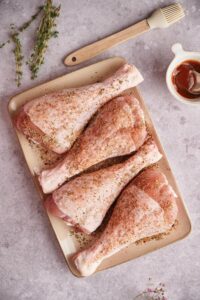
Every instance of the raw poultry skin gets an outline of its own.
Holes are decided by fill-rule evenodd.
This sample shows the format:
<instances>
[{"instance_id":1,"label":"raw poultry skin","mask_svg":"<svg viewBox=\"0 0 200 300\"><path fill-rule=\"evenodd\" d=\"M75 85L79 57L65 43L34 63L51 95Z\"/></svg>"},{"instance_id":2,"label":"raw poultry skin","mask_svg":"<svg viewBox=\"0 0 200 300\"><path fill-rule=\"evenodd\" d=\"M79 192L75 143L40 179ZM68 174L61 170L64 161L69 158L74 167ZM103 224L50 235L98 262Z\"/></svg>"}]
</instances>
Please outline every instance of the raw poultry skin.
<instances>
[{"instance_id":1,"label":"raw poultry skin","mask_svg":"<svg viewBox=\"0 0 200 300\"><path fill-rule=\"evenodd\" d=\"M153 140L148 140L137 152L137 153L124 162L113 166L98 170L98 171L82 175L70 181L54 192L46 201L46 208L54 215L64 219L67 223L72 225L84 232L89 234L97 229L101 223L106 213L121 191L128 183L138 173L144 168L158 161L161 157L158 148Z\"/></svg>"},{"instance_id":2,"label":"raw poultry skin","mask_svg":"<svg viewBox=\"0 0 200 300\"><path fill-rule=\"evenodd\" d=\"M50 169L42 171L39 177L39 181L44 193L49 193L55 190L63 183L75 175L102 161L112 157L122 156L130 153L138 149L145 141L147 133L143 112L137 99L132 96L126 95L115 98L104 105L100 110L94 119L75 143L73 147L66 153L64 160L59 163L54 167Z\"/></svg>"},{"instance_id":3,"label":"raw poultry skin","mask_svg":"<svg viewBox=\"0 0 200 300\"><path fill-rule=\"evenodd\" d=\"M88 248L77 253L74 257L74 263L82 276L87 276L93 273L102 261L127 246L143 238L166 232L171 229L177 217L178 210L176 202L176 194L168 183L165 175L155 168L149 168L141 173L136 179L132 180L128 186L122 193L119 198L106 228L100 237Z\"/></svg>"},{"instance_id":4,"label":"raw poultry skin","mask_svg":"<svg viewBox=\"0 0 200 300\"><path fill-rule=\"evenodd\" d=\"M120 68L110 77L102 82L78 88L65 89L36 98L23 105L14 120L16 128L31 140L42 145L48 149L60 154L65 152L70 149L72 145L92 116L100 107L112 98L117 96L123 91L139 84L143 79L140 73L135 66L125 64Z\"/></svg>"}]
</instances>

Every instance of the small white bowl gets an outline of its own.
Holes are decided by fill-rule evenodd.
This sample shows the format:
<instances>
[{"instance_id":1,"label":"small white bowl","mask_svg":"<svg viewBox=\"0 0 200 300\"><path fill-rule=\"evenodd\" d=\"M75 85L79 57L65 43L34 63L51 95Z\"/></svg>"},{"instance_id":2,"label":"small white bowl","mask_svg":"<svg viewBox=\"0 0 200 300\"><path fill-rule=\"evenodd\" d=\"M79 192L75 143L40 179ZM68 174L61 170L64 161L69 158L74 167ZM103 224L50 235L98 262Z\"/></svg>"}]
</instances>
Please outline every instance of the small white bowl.
<instances>
[{"instance_id":1,"label":"small white bowl","mask_svg":"<svg viewBox=\"0 0 200 300\"><path fill-rule=\"evenodd\" d=\"M200 104L200 97L192 99L189 99L180 95L176 90L173 83L172 82L172 74L175 68L183 62L187 60L192 60L199 61L200 63L200 52L194 52L184 51L181 44L179 43L177 43L172 46L172 51L175 55L174 59L172 61L169 66L167 70L166 76L166 80L167 86L171 94L178 100L185 103L194 105L199 104Z\"/></svg>"}]
</instances>

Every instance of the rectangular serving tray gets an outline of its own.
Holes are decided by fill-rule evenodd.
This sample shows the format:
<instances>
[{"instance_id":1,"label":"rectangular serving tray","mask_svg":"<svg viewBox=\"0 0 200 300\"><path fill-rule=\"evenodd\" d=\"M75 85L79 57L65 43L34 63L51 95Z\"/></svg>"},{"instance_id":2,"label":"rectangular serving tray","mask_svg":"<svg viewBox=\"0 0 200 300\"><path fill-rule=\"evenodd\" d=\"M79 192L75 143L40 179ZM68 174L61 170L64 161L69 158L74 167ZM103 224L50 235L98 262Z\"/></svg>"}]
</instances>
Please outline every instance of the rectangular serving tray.
<instances>
[{"instance_id":1,"label":"rectangular serving tray","mask_svg":"<svg viewBox=\"0 0 200 300\"><path fill-rule=\"evenodd\" d=\"M170 244L187 236L191 230L191 223L183 200L168 162L164 151L162 147L143 99L137 87L125 91L125 93L132 94L138 99L145 114L146 123L151 134L154 138L163 157L158 164L161 170L167 177L169 182L174 189L178 197L177 202L179 210L177 224L173 230L168 235L164 235L161 239L152 239L145 243L132 244L128 247L117 253L111 257L104 260L97 270L98 271L103 270L128 261L145 254ZM118 57L114 57L100 62L78 70L28 90L11 98L8 105L8 109L12 120L17 111L23 104L36 97L65 88L77 87L97 82L110 75L125 63L125 59ZM52 226L71 272L80 278L80 275L76 269L71 258L72 254L79 250L83 246L83 242L87 245L87 237L73 232L71 227L68 227L65 222L49 214L48 215ZM42 200L46 198L42 192L35 175L38 171L52 162L60 158L55 155L48 153L32 144L20 133L15 129L22 150L26 161L38 191Z\"/></svg>"}]
</instances>

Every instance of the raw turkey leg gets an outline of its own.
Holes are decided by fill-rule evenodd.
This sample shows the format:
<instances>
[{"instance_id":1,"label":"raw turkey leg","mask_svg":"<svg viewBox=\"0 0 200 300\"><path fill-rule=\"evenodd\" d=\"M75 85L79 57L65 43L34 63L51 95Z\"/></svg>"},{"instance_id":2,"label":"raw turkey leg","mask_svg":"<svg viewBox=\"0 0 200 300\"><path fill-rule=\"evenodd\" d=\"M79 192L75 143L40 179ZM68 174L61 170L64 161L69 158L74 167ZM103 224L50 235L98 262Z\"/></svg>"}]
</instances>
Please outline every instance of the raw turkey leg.
<instances>
[{"instance_id":1,"label":"raw turkey leg","mask_svg":"<svg viewBox=\"0 0 200 300\"><path fill-rule=\"evenodd\" d=\"M143 172L125 188L118 200L107 226L100 238L95 241L93 245L75 255L74 261L77 268L83 276L87 276L93 273L102 261L132 243L143 238L166 232L166 231L170 230L176 219L178 210L176 204L175 193L169 185L164 174L155 169L148 169Z\"/></svg>"},{"instance_id":2,"label":"raw turkey leg","mask_svg":"<svg viewBox=\"0 0 200 300\"><path fill-rule=\"evenodd\" d=\"M60 154L65 152L70 148L92 116L100 107L112 98L116 97L118 95L123 91L139 84L143 79L140 73L135 66L125 64L120 68L110 77L102 82L78 88L65 89L36 98L30 101L23 106L15 119L15 124L18 130L30 139L37 143L40 143L48 149Z\"/></svg>"},{"instance_id":3,"label":"raw turkey leg","mask_svg":"<svg viewBox=\"0 0 200 300\"><path fill-rule=\"evenodd\" d=\"M114 99L109 102L102 107L96 117L86 129L85 131L71 149L67 153L64 159L54 167L50 169L42 171L39 177L39 181L42 187L44 193L49 193L53 191L64 182L75 175L100 162L112 157L120 156L128 154L138 149L143 144L147 134L144 118L144 115L137 99L132 96L125 95Z\"/></svg>"},{"instance_id":4,"label":"raw turkey leg","mask_svg":"<svg viewBox=\"0 0 200 300\"><path fill-rule=\"evenodd\" d=\"M46 201L46 207L51 213L67 221L67 223L79 228L82 232L90 233L96 230L101 223L107 211L126 184L138 173L144 168L158 161L162 157L154 141L148 140L137 152L137 153L124 162L107 168L101 169L95 172L84 174L70 181L54 192Z\"/></svg>"}]
</instances>

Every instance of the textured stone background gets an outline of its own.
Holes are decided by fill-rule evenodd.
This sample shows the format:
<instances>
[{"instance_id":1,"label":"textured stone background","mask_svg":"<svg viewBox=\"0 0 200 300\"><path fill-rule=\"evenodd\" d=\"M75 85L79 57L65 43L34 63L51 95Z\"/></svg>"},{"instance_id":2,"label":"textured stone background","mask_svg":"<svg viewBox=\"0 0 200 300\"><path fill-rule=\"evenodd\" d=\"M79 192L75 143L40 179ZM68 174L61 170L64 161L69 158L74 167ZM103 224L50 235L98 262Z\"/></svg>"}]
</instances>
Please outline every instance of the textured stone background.
<instances>
[{"instance_id":1,"label":"textured stone background","mask_svg":"<svg viewBox=\"0 0 200 300\"><path fill-rule=\"evenodd\" d=\"M57 243L27 169L20 149L12 129L6 108L9 97L21 91L66 73L74 69L65 67L62 61L65 55L75 49L115 31L119 30L144 17L155 8L171 3L171 1L101 0L60 0L62 10L58 25L60 33L59 38L51 42L44 65L37 80L33 82L29 79L29 71L25 68L23 83L20 89L16 88L14 81L14 63L10 44L0 51L0 189L1 196L0 211L0 300L26 299L55 300L110 300L133 299L135 295L146 287L149 276L156 283L161 281L166 283L170 300L199 300L200 274L200 197L199 188L200 166L200 107L193 107L182 104L173 99L166 88L165 79L166 68L173 56L170 49L173 42L181 42L185 49L200 51L200 4L199 0L182 1L186 8L187 16L182 22L171 27L166 30L155 30L115 48L86 64L116 55L124 56L130 63L135 63L144 76L145 80L141 86L142 92L150 111L156 127L184 197L191 216L193 227L193 232L187 239L135 260L85 279L77 279L70 273ZM36 7L43 1L9 0L0 0L0 42L7 38L7 27L13 22L19 25L33 14ZM26 48L25 54L29 55L36 23L23 38Z\"/></svg>"}]
</instances>

